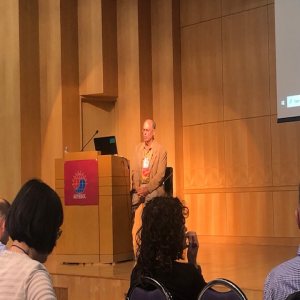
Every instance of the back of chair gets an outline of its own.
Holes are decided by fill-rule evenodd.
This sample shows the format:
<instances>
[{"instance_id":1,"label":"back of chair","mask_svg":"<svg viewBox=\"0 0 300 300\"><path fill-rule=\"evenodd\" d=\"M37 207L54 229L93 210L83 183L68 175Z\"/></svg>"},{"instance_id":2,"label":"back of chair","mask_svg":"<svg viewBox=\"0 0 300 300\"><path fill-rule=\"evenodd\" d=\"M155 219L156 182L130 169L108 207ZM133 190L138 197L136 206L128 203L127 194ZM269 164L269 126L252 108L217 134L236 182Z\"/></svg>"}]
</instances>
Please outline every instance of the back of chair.
<instances>
[{"instance_id":1,"label":"back of chair","mask_svg":"<svg viewBox=\"0 0 300 300\"><path fill-rule=\"evenodd\" d=\"M165 192L167 196L172 197L173 195L173 168L171 167L166 167L165 174L163 182Z\"/></svg>"},{"instance_id":2,"label":"back of chair","mask_svg":"<svg viewBox=\"0 0 300 300\"><path fill-rule=\"evenodd\" d=\"M289 295L286 299L287 300L300 300L300 291L298 291L294 293Z\"/></svg>"},{"instance_id":3,"label":"back of chair","mask_svg":"<svg viewBox=\"0 0 300 300\"><path fill-rule=\"evenodd\" d=\"M156 280L152 278L146 276L142 278L141 279L141 283L129 289L126 299L127 300L172 300L172 296L171 295L165 287Z\"/></svg>"},{"instance_id":4,"label":"back of chair","mask_svg":"<svg viewBox=\"0 0 300 300\"><path fill-rule=\"evenodd\" d=\"M166 298L164 294L158 289L150 290L146 290L140 287L135 287L132 292L129 298L127 299L134 300L166 300Z\"/></svg>"},{"instance_id":5,"label":"back of chair","mask_svg":"<svg viewBox=\"0 0 300 300\"><path fill-rule=\"evenodd\" d=\"M227 279L221 278L217 278L207 283L207 284L203 289L199 295L197 300L247 300L246 296L245 295L241 289L234 283ZM220 287L224 289L222 290L218 290L214 289L217 287ZM226 290L224 290L225 287Z\"/></svg>"}]
</instances>

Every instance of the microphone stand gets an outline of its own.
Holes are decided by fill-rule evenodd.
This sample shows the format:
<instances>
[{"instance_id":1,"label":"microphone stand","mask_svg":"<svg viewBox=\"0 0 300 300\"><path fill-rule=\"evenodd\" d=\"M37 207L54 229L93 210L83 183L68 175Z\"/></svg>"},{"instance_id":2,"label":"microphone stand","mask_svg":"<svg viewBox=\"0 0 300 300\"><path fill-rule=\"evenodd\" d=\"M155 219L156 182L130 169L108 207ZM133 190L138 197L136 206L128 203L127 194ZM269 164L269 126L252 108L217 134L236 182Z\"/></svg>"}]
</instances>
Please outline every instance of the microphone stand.
<instances>
[{"instance_id":1,"label":"microphone stand","mask_svg":"<svg viewBox=\"0 0 300 300\"><path fill-rule=\"evenodd\" d=\"M97 135L99 131L97 129L96 131L93 135L82 148L80 151L82 152L92 139Z\"/></svg>"}]
</instances>

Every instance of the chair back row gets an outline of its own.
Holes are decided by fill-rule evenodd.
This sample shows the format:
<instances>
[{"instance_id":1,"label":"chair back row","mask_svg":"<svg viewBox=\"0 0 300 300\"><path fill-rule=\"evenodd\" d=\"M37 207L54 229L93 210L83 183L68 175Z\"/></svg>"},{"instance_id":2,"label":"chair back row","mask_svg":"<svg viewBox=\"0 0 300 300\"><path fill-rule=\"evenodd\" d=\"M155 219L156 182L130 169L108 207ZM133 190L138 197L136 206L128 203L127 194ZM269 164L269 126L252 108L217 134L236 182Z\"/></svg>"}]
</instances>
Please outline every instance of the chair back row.
<instances>
[{"instance_id":1,"label":"chair back row","mask_svg":"<svg viewBox=\"0 0 300 300\"><path fill-rule=\"evenodd\" d=\"M236 284L231 281L227 279L221 278L217 278L207 283L207 284L203 289L199 295L197 300L248 300L243 292Z\"/></svg>"},{"instance_id":2,"label":"chair back row","mask_svg":"<svg viewBox=\"0 0 300 300\"><path fill-rule=\"evenodd\" d=\"M240 288L236 284L231 281L227 279L221 278L217 278L207 283L199 295L197 300L247 300L246 296ZM139 283L129 289L126 300L172 300L172 297L168 290L160 283L156 280L152 278L146 276L141 278Z\"/></svg>"},{"instance_id":3,"label":"chair back row","mask_svg":"<svg viewBox=\"0 0 300 300\"><path fill-rule=\"evenodd\" d=\"M160 283L155 279L150 277L145 276L141 278L140 283L136 284L136 285L130 288L127 294L126 300L172 300L172 297L168 290Z\"/></svg>"}]
</instances>

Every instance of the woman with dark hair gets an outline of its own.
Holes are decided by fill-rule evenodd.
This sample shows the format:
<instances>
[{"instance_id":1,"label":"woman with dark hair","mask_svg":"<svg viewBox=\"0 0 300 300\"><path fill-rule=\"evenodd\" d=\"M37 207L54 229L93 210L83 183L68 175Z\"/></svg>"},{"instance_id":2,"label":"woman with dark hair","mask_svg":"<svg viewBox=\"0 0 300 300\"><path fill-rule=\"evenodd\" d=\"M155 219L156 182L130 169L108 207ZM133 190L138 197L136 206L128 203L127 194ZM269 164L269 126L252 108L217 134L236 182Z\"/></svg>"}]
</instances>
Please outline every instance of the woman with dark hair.
<instances>
[{"instance_id":1,"label":"woman with dark hair","mask_svg":"<svg viewBox=\"0 0 300 300\"><path fill-rule=\"evenodd\" d=\"M25 183L18 193L11 206L6 222L6 229L13 241L11 248L0 253L0 299L48 299L46 300L56 299L50 276L43 264L47 259L48 255L52 252L61 233L60 227L63 222L63 211L60 199L56 192L40 180L32 179Z\"/></svg>"},{"instance_id":2,"label":"woman with dark hair","mask_svg":"<svg viewBox=\"0 0 300 300\"><path fill-rule=\"evenodd\" d=\"M185 219L188 215L188 208L184 206L178 198L164 197L157 197L148 202L143 210L142 219L142 225L137 234L137 262L131 274L131 287L135 286L143 276L149 276L159 281L171 294L174 300L181 300L185 299L192 300L197 299L198 295L206 283L202 275L200 266L196 262L198 247L199 247L196 233L192 232L186 232ZM183 258L183 253L185 248L187 248L187 255L188 263L177 261Z\"/></svg>"}]
</instances>

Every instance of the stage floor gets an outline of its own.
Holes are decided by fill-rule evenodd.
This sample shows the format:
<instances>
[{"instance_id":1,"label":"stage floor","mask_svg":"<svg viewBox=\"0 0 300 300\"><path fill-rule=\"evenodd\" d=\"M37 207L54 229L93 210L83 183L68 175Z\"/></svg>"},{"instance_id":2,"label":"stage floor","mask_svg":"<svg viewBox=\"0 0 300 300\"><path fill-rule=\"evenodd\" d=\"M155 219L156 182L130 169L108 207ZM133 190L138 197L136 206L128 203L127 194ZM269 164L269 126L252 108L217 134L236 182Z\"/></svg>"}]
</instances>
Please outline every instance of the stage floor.
<instances>
[{"instance_id":1,"label":"stage floor","mask_svg":"<svg viewBox=\"0 0 300 300\"><path fill-rule=\"evenodd\" d=\"M264 280L269 271L276 265L296 255L297 246L279 246L273 245L267 246L261 245L248 245L216 244L202 244L199 249L198 258L198 263L201 265L203 274L206 281L219 277L227 278L238 284L245 293L249 300L255 300L262 299ZM46 266L53 277L53 283L56 289L59 300L75 300L79 299L96 300L124 300L124 296L129 286L130 273L134 265L133 261L124 262L113 264L103 264L99 263L95 264L62 264L58 256L52 255L46 264Z\"/></svg>"}]
</instances>

